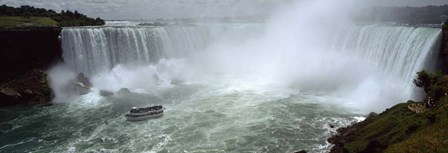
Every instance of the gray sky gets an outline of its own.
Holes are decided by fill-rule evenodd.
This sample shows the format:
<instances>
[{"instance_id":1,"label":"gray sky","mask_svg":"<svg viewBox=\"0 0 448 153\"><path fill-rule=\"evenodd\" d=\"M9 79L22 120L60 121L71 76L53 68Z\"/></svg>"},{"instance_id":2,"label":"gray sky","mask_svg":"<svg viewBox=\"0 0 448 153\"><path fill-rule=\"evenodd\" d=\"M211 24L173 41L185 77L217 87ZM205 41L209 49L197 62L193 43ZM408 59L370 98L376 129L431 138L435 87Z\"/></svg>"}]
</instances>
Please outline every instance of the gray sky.
<instances>
[{"instance_id":1,"label":"gray sky","mask_svg":"<svg viewBox=\"0 0 448 153\"><path fill-rule=\"evenodd\" d=\"M294 1L292 0L0 0L0 4L5 4L13 6L28 5L50 9L58 11L63 10L77 10L80 12L92 17L101 17L107 19L139 19L160 18L205 17L228 16L243 16L265 12L278 5L283 1ZM397 6L415 6L438 5L448 4L448 0L364 0L372 2L376 5Z\"/></svg>"}]
</instances>

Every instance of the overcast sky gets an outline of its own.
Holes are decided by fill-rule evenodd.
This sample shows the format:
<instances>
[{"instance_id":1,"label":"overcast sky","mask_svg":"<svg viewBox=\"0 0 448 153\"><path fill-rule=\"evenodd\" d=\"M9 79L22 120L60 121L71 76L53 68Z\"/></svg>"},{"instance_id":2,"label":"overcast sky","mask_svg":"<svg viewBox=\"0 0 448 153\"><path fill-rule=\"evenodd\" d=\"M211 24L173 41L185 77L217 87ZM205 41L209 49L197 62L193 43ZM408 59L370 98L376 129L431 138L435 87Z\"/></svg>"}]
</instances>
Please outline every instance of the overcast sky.
<instances>
[{"instance_id":1,"label":"overcast sky","mask_svg":"<svg viewBox=\"0 0 448 153\"><path fill-rule=\"evenodd\" d=\"M77 10L80 12L92 17L101 17L107 19L139 19L162 18L203 17L226 16L242 16L254 14L258 14L281 4L281 1L295 1L293 0L0 0L0 4L5 4L13 6L28 5L50 9L58 11L63 10ZM438 5L448 4L448 0L363 0L372 2L376 5L397 6L415 6Z\"/></svg>"}]
</instances>

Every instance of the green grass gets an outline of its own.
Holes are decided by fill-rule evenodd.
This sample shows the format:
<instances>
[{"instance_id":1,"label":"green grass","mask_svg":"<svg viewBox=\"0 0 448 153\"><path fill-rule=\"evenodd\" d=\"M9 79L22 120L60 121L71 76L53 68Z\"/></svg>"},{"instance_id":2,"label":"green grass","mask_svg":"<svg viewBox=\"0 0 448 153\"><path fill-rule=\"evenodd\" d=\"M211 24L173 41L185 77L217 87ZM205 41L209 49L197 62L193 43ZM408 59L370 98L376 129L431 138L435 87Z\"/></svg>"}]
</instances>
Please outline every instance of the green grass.
<instances>
[{"instance_id":1,"label":"green grass","mask_svg":"<svg viewBox=\"0 0 448 153\"><path fill-rule=\"evenodd\" d=\"M352 153L359 152L375 152L398 153L404 152L411 153L431 152L438 153L448 153L448 75L437 75L435 79L431 84L429 88L428 96L433 97L436 102L436 106L428 109L426 112L418 114L410 111L407 107L411 102L398 104L387 110L372 120L370 120L364 125L356 129L353 133L354 137L347 141L344 147L347 151Z\"/></svg>"},{"instance_id":2,"label":"green grass","mask_svg":"<svg viewBox=\"0 0 448 153\"><path fill-rule=\"evenodd\" d=\"M440 101L440 105L433 111L436 115L436 122L428 125L412 134L409 138L401 142L394 144L387 148L386 152L392 153L403 152L415 153L422 152L439 152L444 153L448 152L448 97L443 97Z\"/></svg>"},{"instance_id":3,"label":"green grass","mask_svg":"<svg viewBox=\"0 0 448 153\"><path fill-rule=\"evenodd\" d=\"M6 28L15 27L47 27L56 26L59 24L56 21L48 17L33 17L25 18L17 16L0 16L0 27Z\"/></svg>"},{"instance_id":4,"label":"green grass","mask_svg":"<svg viewBox=\"0 0 448 153\"><path fill-rule=\"evenodd\" d=\"M422 128L428 124L427 117L428 113L417 114L410 111L407 107L408 104L404 103L397 105L393 107L381 114L374 120L362 128L357 130L355 139L345 145L345 148L350 152L358 152L370 150L367 147L370 142L376 141L385 147L402 141L410 137L411 133L415 132Z\"/></svg>"}]
</instances>

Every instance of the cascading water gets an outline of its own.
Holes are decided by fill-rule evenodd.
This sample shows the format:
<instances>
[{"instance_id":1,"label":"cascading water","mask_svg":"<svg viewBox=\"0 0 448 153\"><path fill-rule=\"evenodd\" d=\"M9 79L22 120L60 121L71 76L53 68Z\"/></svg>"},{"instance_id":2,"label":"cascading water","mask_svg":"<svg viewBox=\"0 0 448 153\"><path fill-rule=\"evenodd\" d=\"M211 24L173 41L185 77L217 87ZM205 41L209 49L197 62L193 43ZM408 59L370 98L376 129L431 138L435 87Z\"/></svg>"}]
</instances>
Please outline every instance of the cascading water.
<instances>
[{"instance_id":1,"label":"cascading water","mask_svg":"<svg viewBox=\"0 0 448 153\"><path fill-rule=\"evenodd\" d=\"M62 31L64 61L74 71L92 75L101 72L109 71L115 66L122 64L136 63L145 64L157 63L160 59L187 58L191 55L196 54L210 50L214 43L233 40L233 46L237 40L242 41L241 37L256 33L261 33L263 30L259 24L224 24L218 25L183 26L149 27L109 27L87 28L67 28ZM400 100L410 99L413 90L412 81L415 73L425 67L425 62L433 60L431 55L434 51L440 34L440 29L431 28L398 27L390 26L354 26L332 32L326 39L320 42L322 46L326 46L326 52L347 55L360 59L363 63L376 68L386 77L390 77L398 80L406 86ZM233 54L231 58L238 59L243 53L234 51L231 47L227 52ZM239 59L242 64L249 59ZM318 70L324 67L313 67ZM267 54L277 54L271 52Z\"/></svg>"},{"instance_id":2,"label":"cascading water","mask_svg":"<svg viewBox=\"0 0 448 153\"><path fill-rule=\"evenodd\" d=\"M241 36L251 30L256 29L254 24L240 24L230 27L220 25L196 26L181 26L159 27L107 27L85 28L67 28L63 29L62 34L63 57L66 64L71 68L77 72L82 72L88 74L94 74L103 71L108 71L118 64L125 64L129 63L138 64L144 64L155 63L162 58L167 58L184 57L205 48L209 44L217 39L221 40L225 35L229 40L241 39L236 36ZM213 37L218 35L222 38Z\"/></svg>"},{"instance_id":3,"label":"cascading water","mask_svg":"<svg viewBox=\"0 0 448 153\"><path fill-rule=\"evenodd\" d=\"M330 41L329 47L343 52L348 54L352 54L358 57L377 68L387 77L394 77L407 86L402 90L403 100L416 97L411 96L415 88L412 82L417 72L424 69L431 70L434 68L438 47L438 41L440 38L441 30L434 28L426 28L387 26L359 26L345 30L337 31L334 37L330 37Z\"/></svg>"},{"instance_id":4,"label":"cascading water","mask_svg":"<svg viewBox=\"0 0 448 153\"><path fill-rule=\"evenodd\" d=\"M138 26L134 24L125 26L83 27L64 28L61 35L65 66L59 66L49 71L51 85L55 91L59 91L58 87L82 72L90 78L93 84L92 90L86 95L59 98L56 92L56 105L49 108L38 108L19 113L14 110L0 110L0 114L7 114L2 120L0 140L0 148L0 152L187 152L291 152L302 150L313 152L326 152L330 148L326 140L337 128L359 120L368 111L378 111L409 98L411 91L411 81L415 72L430 65L434 59L441 30L435 28L384 26L357 26L345 23L341 15L347 6L339 1L314 0L301 2L285 9L266 23L212 23L166 26ZM162 118L136 123L127 122L123 116L134 106L147 106L161 103L167 110ZM110 97L101 97L98 90L109 90L116 93ZM130 88L130 93L114 92L121 88Z\"/></svg>"},{"instance_id":5,"label":"cascading water","mask_svg":"<svg viewBox=\"0 0 448 153\"><path fill-rule=\"evenodd\" d=\"M344 52L350 54L355 54L367 62L377 67L386 74L398 76L406 82L411 82L415 73L416 72L431 66L431 64L425 66L426 60L434 60L431 54L434 54L437 50L437 42L440 36L441 30L434 28L397 27L391 26L359 26L346 30L337 31L334 37L332 37L330 47ZM431 58L427 59L428 55Z\"/></svg>"}]
</instances>

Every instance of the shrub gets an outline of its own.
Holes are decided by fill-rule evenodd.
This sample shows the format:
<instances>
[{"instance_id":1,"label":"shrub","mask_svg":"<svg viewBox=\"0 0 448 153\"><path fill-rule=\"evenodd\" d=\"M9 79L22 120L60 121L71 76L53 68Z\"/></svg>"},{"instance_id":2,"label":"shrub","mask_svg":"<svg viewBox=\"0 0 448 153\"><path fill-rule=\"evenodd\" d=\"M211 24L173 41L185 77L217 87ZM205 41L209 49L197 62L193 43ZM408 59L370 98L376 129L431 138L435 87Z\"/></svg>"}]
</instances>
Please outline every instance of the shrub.
<instances>
[{"instance_id":1,"label":"shrub","mask_svg":"<svg viewBox=\"0 0 448 153\"><path fill-rule=\"evenodd\" d=\"M429 88L433 82L434 80L433 76L425 71L423 70L424 71L417 72L417 78L413 80L413 83L418 87L419 87L423 88L426 93L430 92L429 91Z\"/></svg>"}]
</instances>

